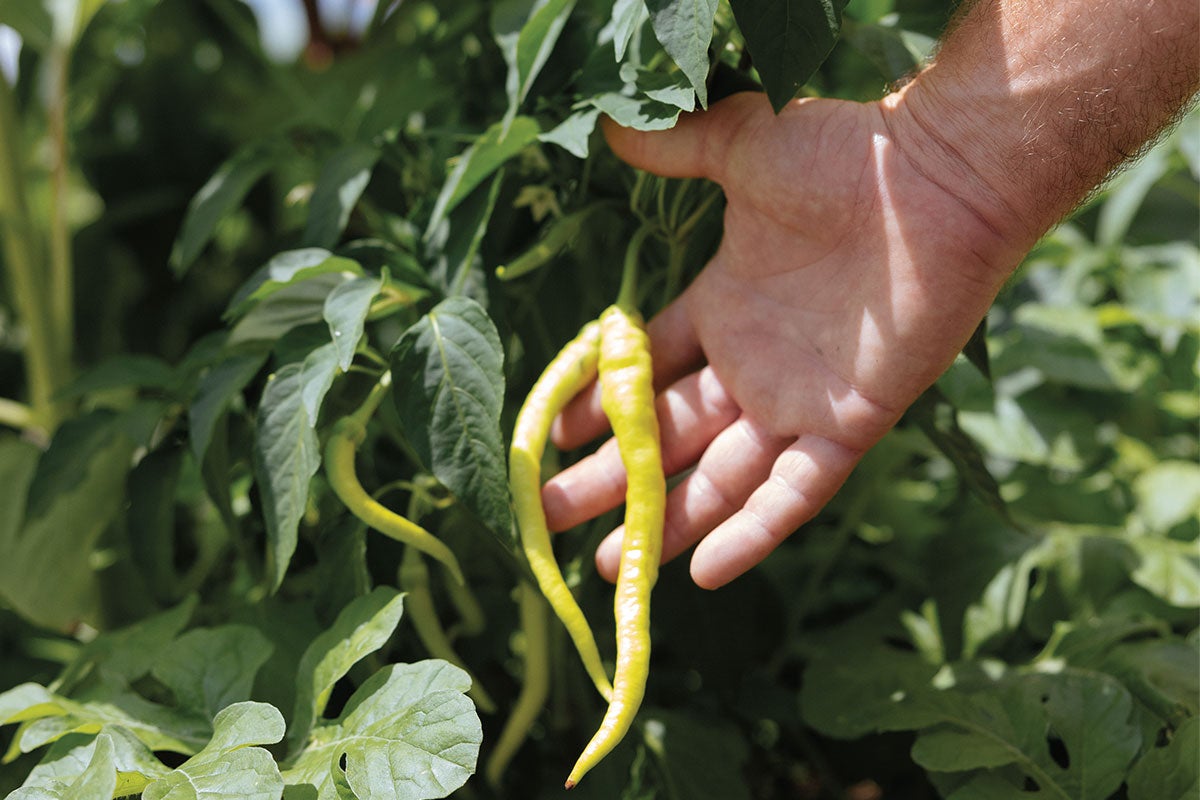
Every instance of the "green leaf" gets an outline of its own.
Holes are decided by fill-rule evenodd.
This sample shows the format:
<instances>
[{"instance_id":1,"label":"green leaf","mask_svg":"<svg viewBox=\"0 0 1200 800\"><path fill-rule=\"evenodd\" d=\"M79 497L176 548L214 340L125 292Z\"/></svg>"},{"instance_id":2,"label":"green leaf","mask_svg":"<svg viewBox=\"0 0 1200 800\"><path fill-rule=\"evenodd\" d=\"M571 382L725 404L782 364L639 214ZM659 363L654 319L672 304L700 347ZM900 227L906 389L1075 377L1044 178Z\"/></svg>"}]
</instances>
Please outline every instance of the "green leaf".
<instances>
[{"instance_id":1,"label":"green leaf","mask_svg":"<svg viewBox=\"0 0 1200 800\"><path fill-rule=\"evenodd\" d=\"M510 124L551 53L575 4L575 0L501 0L494 9L492 20L494 36L509 68L506 85L509 104L504 124Z\"/></svg>"},{"instance_id":2,"label":"green leaf","mask_svg":"<svg viewBox=\"0 0 1200 800\"><path fill-rule=\"evenodd\" d=\"M148 674L162 650L186 627L197 606L197 598L192 596L172 608L116 630L102 632L81 648L77 656L54 684L55 691L70 693L89 675L99 671L131 684Z\"/></svg>"},{"instance_id":3,"label":"green leaf","mask_svg":"<svg viewBox=\"0 0 1200 800\"><path fill-rule=\"evenodd\" d=\"M359 800L428 800L445 797L463 785L474 771L483 734L472 701L464 695L472 682L465 672L443 661L432 660L411 664L393 664L377 672L356 691L335 723L315 729L312 741L283 775L288 785L315 787L317 800L338 800L335 769L345 759L345 783Z\"/></svg>"},{"instance_id":4,"label":"green leaf","mask_svg":"<svg viewBox=\"0 0 1200 800\"><path fill-rule=\"evenodd\" d=\"M85 620L99 625L100 585L93 555L103 533L125 505L125 482L135 444L120 428L120 416L100 412L70 421L61 426L50 449L40 461L30 489L24 524L0 560L0 594L23 617L43 627L66 630Z\"/></svg>"},{"instance_id":5,"label":"green leaf","mask_svg":"<svg viewBox=\"0 0 1200 800\"><path fill-rule=\"evenodd\" d=\"M113 389L128 388L167 390L172 387L177 379L172 365L156 357L132 354L121 354L107 359L78 377L58 393L61 398L77 398L96 392Z\"/></svg>"},{"instance_id":6,"label":"green leaf","mask_svg":"<svg viewBox=\"0 0 1200 800\"><path fill-rule=\"evenodd\" d=\"M70 784L79 778L87 769L101 740L108 739L113 747L113 761L117 776L117 785L114 796L139 793L149 781L161 776L168 771L147 747L123 727L105 726L99 735L75 734L64 737L53 744L41 762L32 769L22 787L52 789L55 784Z\"/></svg>"},{"instance_id":7,"label":"green leaf","mask_svg":"<svg viewBox=\"0 0 1200 800\"><path fill-rule=\"evenodd\" d=\"M1200 719L1192 717L1181 724L1166 746L1153 748L1144 754L1129 773L1128 784L1128 800L1183 800L1200 796L1200 760L1195 756L1200 750Z\"/></svg>"},{"instance_id":8,"label":"green leaf","mask_svg":"<svg viewBox=\"0 0 1200 800\"><path fill-rule=\"evenodd\" d=\"M487 313L475 302L461 297L444 300L402 336L391 353L395 403L406 435L419 459L466 507L507 543L511 527L505 453L500 423L504 394L503 352L498 333Z\"/></svg>"},{"instance_id":9,"label":"green leaf","mask_svg":"<svg viewBox=\"0 0 1200 800\"><path fill-rule=\"evenodd\" d=\"M214 733L210 742L198 753L172 772L151 784L143 794L143 800L194 800L227 798L231 800L279 800L283 791L283 780L273 757L267 750L253 745L273 744L282 740L286 724L279 711L269 704L253 702L242 702L227 707L217 715L213 722Z\"/></svg>"},{"instance_id":10,"label":"green leaf","mask_svg":"<svg viewBox=\"0 0 1200 800\"><path fill-rule=\"evenodd\" d=\"M634 74L634 83L637 91L651 99L687 112L694 110L696 97L694 92L679 73L670 75L639 69Z\"/></svg>"},{"instance_id":11,"label":"green leaf","mask_svg":"<svg viewBox=\"0 0 1200 800\"><path fill-rule=\"evenodd\" d=\"M1122 681L1131 694L1161 720L1173 725L1179 725L1186 719L1200 714L1200 653L1196 646L1176 637L1126 642L1113 647L1100 664L1102 669Z\"/></svg>"},{"instance_id":12,"label":"green leaf","mask_svg":"<svg viewBox=\"0 0 1200 800\"><path fill-rule=\"evenodd\" d=\"M1196 542L1187 542L1155 537L1135 537L1127 540L1138 555L1138 562L1131 575L1133 581L1158 597L1175 606L1183 608L1200 608L1200 556L1197 552Z\"/></svg>"},{"instance_id":13,"label":"green leaf","mask_svg":"<svg viewBox=\"0 0 1200 800\"><path fill-rule=\"evenodd\" d=\"M270 657L274 648L264 636L251 626L227 625L216 628L191 630L176 639L162 651L152 670L152 675L173 691L178 705L209 718L233 703L249 699L257 672Z\"/></svg>"},{"instance_id":14,"label":"green leaf","mask_svg":"<svg viewBox=\"0 0 1200 800\"><path fill-rule=\"evenodd\" d=\"M203 463L218 419L227 411L233 401L258 373L266 359L266 352L229 356L216 365L201 378L188 411L190 444L197 463Z\"/></svg>"},{"instance_id":15,"label":"green leaf","mask_svg":"<svg viewBox=\"0 0 1200 800\"><path fill-rule=\"evenodd\" d=\"M49 512L63 493L76 486L86 478L90 468L90 462L109 445L117 434L116 415L109 410L101 409L66 420L57 430L49 446L42 454L28 492L25 507L25 523L27 524Z\"/></svg>"},{"instance_id":16,"label":"green leaf","mask_svg":"<svg viewBox=\"0 0 1200 800\"><path fill-rule=\"evenodd\" d=\"M558 145L580 159L588 158L589 140L595 128L600 112L599 108L591 107L575 111L556 127L538 136L539 141Z\"/></svg>"},{"instance_id":17,"label":"green leaf","mask_svg":"<svg viewBox=\"0 0 1200 800\"><path fill-rule=\"evenodd\" d=\"M1107 198L1100 209L1096 225L1096 242L1102 246L1113 247L1119 245L1125 237L1138 211L1152 188L1170 169L1167 150L1162 147L1155 147L1131 164L1113 179L1108 186Z\"/></svg>"},{"instance_id":18,"label":"green leaf","mask_svg":"<svg viewBox=\"0 0 1200 800\"><path fill-rule=\"evenodd\" d=\"M460 156L437 197L427 230L427 235L438 227L443 219L475 188L510 159L536 140L540 131L537 121L529 117L518 116L506 127L503 122L498 122L489 128Z\"/></svg>"},{"instance_id":19,"label":"green leaf","mask_svg":"<svg viewBox=\"0 0 1200 800\"><path fill-rule=\"evenodd\" d=\"M897 81L912 73L929 57L936 45L936 40L923 34L897 27L895 17L889 17L887 21L893 23L856 23L852 27L848 21L844 32L846 41L872 62L888 82Z\"/></svg>"},{"instance_id":20,"label":"green leaf","mask_svg":"<svg viewBox=\"0 0 1200 800\"><path fill-rule=\"evenodd\" d=\"M336 342L331 342L310 352L303 362L301 380L302 386L301 391L303 404L309 423L315 427L323 401L339 371Z\"/></svg>"},{"instance_id":21,"label":"green leaf","mask_svg":"<svg viewBox=\"0 0 1200 800\"><path fill-rule=\"evenodd\" d=\"M177 276L183 274L194 262L214 235L220 220L240 205L251 188L273 166L279 155L279 147L275 141L255 143L243 148L226 161L199 191L189 205L181 231L170 256L170 265Z\"/></svg>"},{"instance_id":22,"label":"green leaf","mask_svg":"<svg viewBox=\"0 0 1200 800\"><path fill-rule=\"evenodd\" d=\"M96 733L108 724L125 728L151 749L190 754L196 752L207 739L210 731L204 718L151 702L131 691L125 681L109 676L104 676L92 683L74 699L55 693L36 693L28 684L0 697L0 708L7 712L7 722L24 722L14 736L9 756L26 753L76 733Z\"/></svg>"},{"instance_id":23,"label":"green leaf","mask_svg":"<svg viewBox=\"0 0 1200 800\"><path fill-rule=\"evenodd\" d=\"M340 612L333 625L312 641L301 659L297 673L297 696L288 738L293 751L303 742L322 713L335 683L345 675L355 663L384 645L393 633L402 615L402 596L393 589L380 586L370 593L353 601Z\"/></svg>"},{"instance_id":24,"label":"green leaf","mask_svg":"<svg viewBox=\"0 0 1200 800\"><path fill-rule=\"evenodd\" d=\"M977 443L969 437L959 424L957 411L935 384L922 394L910 409L912 417L932 443L950 460L963 483L983 502L1006 519L1010 518L998 484L986 466L983 453Z\"/></svg>"},{"instance_id":25,"label":"green leaf","mask_svg":"<svg viewBox=\"0 0 1200 800\"><path fill-rule=\"evenodd\" d=\"M1013 372L1026 367L1035 367L1048 382L1101 391L1134 392L1142 386L1156 368L1152 361L1129 347L1106 339L1100 314L1097 310L1089 308L1064 308L1027 302L1013 314L1019 326L1013 333L1015 341L1004 348L997 361L1004 364L997 372Z\"/></svg>"},{"instance_id":26,"label":"green leaf","mask_svg":"<svg viewBox=\"0 0 1200 800\"><path fill-rule=\"evenodd\" d=\"M23 683L0 694L0 725L4 725L21 722L51 713L55 710L56 697L48 690L37 683Z\"/></svg>"},{"instance_id":27,"label":"green leaf","mask_svg":"<svg viewBox=\"0 0 1200 800\"><path fill-rule=\"evenodd\" d=\"M1132 487L1137 504L1137 514L1151 530L1157 533L1165 533L1175 526L1200 515L1200 465L1190 461L1170 460L1160 462L1137 476Z\"/></svg>"},{"instance_id":28,"label":"green leaf","mask_svg":"<svg viewBox=\"0 0 1200 800\"><path fill-rule=\"evenodd\" d=\"M842 9L846 6L848 0L730 0L736 21L746 40L746 45L772 104L777 113L792 99L830 53L840 34Z\"/></svg>"},{"instance_id":29,"label":"green leaf","mask_svg":"<svg viewBox=\"0 0 1200 800\"><path fill-rule=\"evenodd\" d=\"M6 0L0 7L0 24L6 25L16 30L26 45L36 50L43 51L50 46L52 35L52 19L46 8L44 0Z\"/></svg>"},{"instance_id":30,"label":"green leaf","mask_svg":"<svg viewBox=\"0 0 1200 800\"><path fill-rule=\"evenodd\" d=\"M1133 707L1130 695L1115 679L1097 673L1070 670L1059 674L1034 674L1015 676L975 693L955 705L945 707L943 724L922 733L913 746L912 759L927 769L946 773L1013 765L1020 773L994 773L995 777L1010 781L1011 792L1021 790L1026 777L1039 786L1039 796L1088 800L1105 800L1119 787L1140 745L1140 731L1131 721ZM1057 760L1049 743L1054 741L1066 754Z\"/></svg>"},{"instance_id":31,"label":"green leaf","mask_svg":"<svg viewBox=\"0 0 1200 800\"><path fill-rule=\"evenodd\" d=\"M602 113L612 118L618 125L644 131L666 130L674 127L682 110L678 106L652 99L644 95L628 96L610 91L593 98L589 101Z\"/></svg>"},{"instance_id":32,"label":"green leaf","mask_svg":"<svg viewBox=\"0 0 1200 800\"><path fill-rule=\"evenodd\" d=\"M650 17L645 0L616 0L613 5L611 20L613 31L613 41L615 58L618 63L624 61L626 51L634 34L645 22Z\"/></svg>"},{"instance_id":33,"label":"green leaf","mask_svg":"<svg viewBox=\"0 0 1200 800\"><path fill-rule=\"evenodd\" d=\"M338 367L344 371L349 369L359 342L363 334L366 320L373 301L382 288L382 278L363 276L337 286L326 299L323 310L323 316L329 327L336 349Z\"/></svg>"},{"instance_id":34,"label":"green leaf","mask_svg":"<svg viewBox=\"0 0 1200 800\"><path fill-rule=\"evenodd\" d=\"M362 274L362 268L352 260L336 256L324 248L312 247L282 252L275 256L252 276L235 295L225 315L226 319L236 319L243 316L257 305L287 288L296 286L304 282L333 275L344 281Z\"/></svg>"},{"instance_id":35,"label":"green leaf","mask_svg":"<svg viewBox=\"0 0 1200 800\"><path fill-rule=\"evenodd\" d=\"M1030 576L1033 569L1047 562L1053 551L1052 544L1026 549L1017 559L1004 564L986 585L978 600L969 605L963 617L963 654L968 657L974 657L993 639L1017 629L1024 614L1030 588Z\"/></svg>"},{"instance_id":36,"label":"green leaf","mask_svg":"<svg viewBox=\"0 0 1200 800\"><path fill-rule=\"evenodd\" d=\"M345 145L338 150L325 162L317 179L309 205L309 213L303 238L307 246L333 248L347 226L351 212L365 190L381 154L374 144L356 142Z\"/></svg>"},{"instance_id":37,"label":"green leaf","mask_svg":"<svg viewBox=\"0 0 1200 800\"><path fill-rule=\"evenodd\" d=\"M800 697L800 707L804 720L818 731L836 738L856 738L876 731L912 729L935 723L939 718L938 708L925 699L932 691L930 683L937 669L917 654L878 646L864 646L853 652L841 651L814 659L806 670Z\"/></svg>"},{"instance_id":38,"label":"green leaf","mask_svg":"<svg viewBox=\"0 0 1200 800\"><path fill-rule=\"evenodd\" d=\"M235 324L229 335L228 344L232 346L248 343L275 343L286 334L301 326L322 322L324 305L330 294L339 286L354 278L351 274L343 272L321 274L281 288L250 309L246 315Z\"/></svg>"},{"instance_id":39,"label":"green leaf","mask_svg":"<svg viewBox=\"0 0 1200 800\"><path fill-rule=\"evenodd\" d=\"M482 267L479 250L493 215L505 172L502 168L494 175L489 185L479 187L468 195L425 239L426 248L433 262L428 278L431 284L440 289L444 296L466 296L485 306L487 302L487 276Z\"/></svg>"},{"instance_id":40,"label":"green leaf","mask_svg":"<svg viewBox=\"0 0 1200 800\"><path fill-rule=\"evenodd\" d=\"M177 598L178 576L175 569L176 509L176 494L183 465L185 451L180 442L168 441L160 448L146 455L131 471L126 485L129 504L126 515L130 560L146 582L147 587L157 600L166 601Z\"/></svg>"},{"instance_id":41,"label":"green leaf","mask_svg":"<svg viewBox=\"0 0 1200 800\"><path fill-rule=\"evenodd\" d=\"M720 719L692 714L654 710L644 713L641 728L643 740L650 751L656 755L675 796L692 800L748 800L750 793L743 773L751 750L737 726Z\"/></svg>"},{"instance_id":42,"label":"green leaf","mask_svg":"<svg viewBox=\"0 0 1200 800\"><path fill-rule=\"evenodd\" d=\"M89 765L71 784L51 782L51 787L23 788L9 796L14 800L41 800L45 798L54 798L58 800L106 800L112 797L116 789L117 777L116 767L114 763L114 747L111 738L104 733L97 737Z\"/></svg>"},{"instance_id":43,"label":"green leaf","mask_svg":"<svg viewBox=\"0 0 1200 800\"><path fill-rule=\"evenodd\" d=\"M309 484L319 467L321 458L319 443L304 404L304 371L302 365L293 363L284 367L268 380L259 408L255 438L255 474L262 494L268 541L268 571L270 586L276 590L281 583L296 546L299 525L307 505Z\"/></svg>"},{"instance_id":44,"label":"green leaf","mask_svg":"<svg viewBox=\"0 0 1200 800\"><path fill-rule=\"evenodd\" d=\"M717 0L646 0L652 26L657 39L686 76L694 89L702 107L707 107L707 78L709 70L709 58L708 51L712 38L714 19L718 4Z\"/></svg>"},{"instance_id":45,"label":"green leaf","mask_svg":"<svg viewBox=\"0 0 1200 800\"><path fill-rule=\"evenodd\" d=\"M18 438L6 436L0 438L0 552L9 552L16 544L25 510L29 487L33 480L42 452L36 445Z\"/></svg>"}]
</instances>

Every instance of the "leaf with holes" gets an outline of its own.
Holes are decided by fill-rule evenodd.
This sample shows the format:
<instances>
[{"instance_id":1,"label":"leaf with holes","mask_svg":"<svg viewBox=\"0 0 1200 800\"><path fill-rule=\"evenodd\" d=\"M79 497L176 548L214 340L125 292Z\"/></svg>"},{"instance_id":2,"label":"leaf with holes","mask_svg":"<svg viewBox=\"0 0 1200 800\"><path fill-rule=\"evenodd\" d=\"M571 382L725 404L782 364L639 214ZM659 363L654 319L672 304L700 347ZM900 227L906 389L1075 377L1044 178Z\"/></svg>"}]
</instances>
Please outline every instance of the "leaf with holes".
<instances>
[{"instance_id":1,"label":"leaf with holes","mask_svg":"<svg viewBox=\"0 0 1200 800\"><path fill-rule=\"evenodd\" d=\"M1079 670L1067 670L1058 674L1013 674L996 684L966 695L965 702L945 711L941 723L921 733L912 747L913 760L930 771L941 772L985 771L975 780L992 787L1007 784L1012 797L1026 790L1030 781L1039 788L1027 797L1105 800L1120 786L1141 744L1140 732L1132 720L1134 701L1122 685L1107 675Z\"/></svg>"}]
</instances>

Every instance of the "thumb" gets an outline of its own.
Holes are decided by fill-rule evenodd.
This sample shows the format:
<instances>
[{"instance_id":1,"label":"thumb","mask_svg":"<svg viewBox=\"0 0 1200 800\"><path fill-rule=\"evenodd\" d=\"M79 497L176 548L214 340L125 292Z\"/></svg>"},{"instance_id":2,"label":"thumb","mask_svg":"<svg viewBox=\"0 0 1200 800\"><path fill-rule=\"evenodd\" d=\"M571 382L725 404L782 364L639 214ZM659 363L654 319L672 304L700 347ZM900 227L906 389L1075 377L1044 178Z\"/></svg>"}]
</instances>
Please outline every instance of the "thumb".
<instances>
[{"instance_id":1,"label":"thumb","mask_svg":"<svg viewBox=\"0 0 1200 800\"><path fill-rule=\"evenodd\" d=\"M632 166L666 177L679 178L708 178L719 182L727 163L730 146L734 143L737 131L765 100L760 93L744 93L731 96L711 106L708 110L683 114L673 128L660 131L641 131L620 126L607 116L602 119L603 132L613 152Z\"/></svg>"}]
</instances>

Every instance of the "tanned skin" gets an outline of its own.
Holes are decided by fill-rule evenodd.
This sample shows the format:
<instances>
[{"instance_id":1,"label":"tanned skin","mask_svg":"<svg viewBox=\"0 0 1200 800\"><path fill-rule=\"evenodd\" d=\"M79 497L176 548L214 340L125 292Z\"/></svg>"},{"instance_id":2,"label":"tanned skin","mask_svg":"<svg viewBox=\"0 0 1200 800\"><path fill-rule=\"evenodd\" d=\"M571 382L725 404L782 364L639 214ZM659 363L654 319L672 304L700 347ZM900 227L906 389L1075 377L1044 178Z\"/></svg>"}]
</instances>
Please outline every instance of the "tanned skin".
<instances>
[{"instance_id":1,"label":"tanned skin","mask_svg":"<svg viewBox=\"0 0 1200 800\"><path fill-rule=\"evenodd\" d=\"M756 564L827 504L863 455L955 358L1029 248L1113 171L1170 125L1200 88L1200 6L1192 0L977 0L954 21L934 62L901 89L872 104L818 99L796 100L776 116L762 94L738 94L664 132L641 133L605 124L612 150L634 166L665 176L709 178L722 186L726 195L725 234L717 253L688 290L650 322L667 474L694 468L667 498L664 561L693 548L691 575L701 588L720 587ZM612 441L547 483L543 496L551 529L564 530L621 503L626 478ZM576 447L606 431L596 392L584 394L560 416L553 439L562 448ZM602 576L616 577L620 529L603 542L595 557Z\"/></svg>"}]
</instances>

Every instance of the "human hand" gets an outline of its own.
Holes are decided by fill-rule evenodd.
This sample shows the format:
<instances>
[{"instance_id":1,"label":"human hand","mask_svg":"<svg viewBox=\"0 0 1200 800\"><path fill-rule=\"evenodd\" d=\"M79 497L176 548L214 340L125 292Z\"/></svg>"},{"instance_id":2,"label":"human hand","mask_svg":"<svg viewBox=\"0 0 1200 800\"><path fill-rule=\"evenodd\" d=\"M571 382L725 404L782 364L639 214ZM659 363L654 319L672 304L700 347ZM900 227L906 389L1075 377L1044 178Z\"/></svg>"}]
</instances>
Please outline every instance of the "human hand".
<instances>
[{"instance_id":1,"label":"human hand","mask_svg":"<svg viewBox=\"0 0 1200 800\"><path fill-rule=\"evenodd\" d=\"M921 133L894 104L813 99L794 102L776 117L763 95L743 93L685 118L671 131L640 133L608 124L605 131L614 152L634 166L669 177L705 177L720 183L726 195L724 238L715 256L685 293L649 322L665 468L669 475L695 467L668 496L664 535L664 561L696 545L690 573L700 587L717 588L754 566L830 500L863 454L893 426L907 407L946 369L977 326L1024 249L1009 242L987 215L962 197L967 186L952 190L904 144ZM542 494L551 530L567 529L623 502L626 478L615 443L611 441L549 481ZM562 449L577 447L608 429L594 387L566 409L555 425L553 440ZM603 541L596 554L597 569L611 581L617 573L621 528Z\"/></svg>"}]
</instances>

